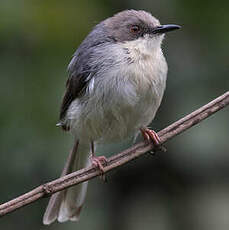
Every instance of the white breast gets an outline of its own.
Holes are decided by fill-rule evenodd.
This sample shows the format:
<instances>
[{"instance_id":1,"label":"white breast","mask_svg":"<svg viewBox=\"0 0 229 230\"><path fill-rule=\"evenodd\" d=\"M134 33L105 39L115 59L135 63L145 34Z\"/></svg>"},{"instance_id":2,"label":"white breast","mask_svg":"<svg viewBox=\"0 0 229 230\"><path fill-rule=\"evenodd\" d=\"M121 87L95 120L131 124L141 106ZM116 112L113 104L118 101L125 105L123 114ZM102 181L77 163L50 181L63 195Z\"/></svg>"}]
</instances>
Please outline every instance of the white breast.
<instances>
[{"instance_id":1,"label":"white breast","mask_svg":"<svg viewBox=\"0 0 229 230\"><path fill-rule=\"evenodd\" d=\"M156 39L148 37L125 43L123 46L128 49L129 53L132 63L126 69L126 74L128 77L130 82L135 85L136 89L139 99L138 103L136 104L136 108L132 115L135 119L135 125L138 128L146 126L152 121L161 102L165 88L166 84L167 70L167 64L163 55L162 51L160 47L161 39L157 38Z\"/></svg>"}]
</instances>

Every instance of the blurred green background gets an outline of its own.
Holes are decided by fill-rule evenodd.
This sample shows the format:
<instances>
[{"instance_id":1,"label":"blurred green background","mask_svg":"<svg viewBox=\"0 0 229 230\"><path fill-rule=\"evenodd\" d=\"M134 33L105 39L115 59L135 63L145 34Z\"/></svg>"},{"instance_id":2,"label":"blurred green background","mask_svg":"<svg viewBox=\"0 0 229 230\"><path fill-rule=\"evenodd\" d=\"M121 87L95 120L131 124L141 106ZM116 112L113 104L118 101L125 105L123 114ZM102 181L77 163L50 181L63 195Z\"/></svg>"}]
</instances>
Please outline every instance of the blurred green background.
<instances>
[{"instance_id":1,"label":"blurred green background","mask_svg":"<svg viewBox=\"0 0 229 230\"><path fill-rule=\"evenodd\" d=\"M47 1L35 0L0 0L0 88L1 106L0 119L1 123L0 136L0 203L5 202L41 184L58 177L72 144L72 137L56 128L60 103L64 90L67 77L66 68L76 48L95 24L121 10L134 8L147 10L160 19L161 23L174 23L182 25L182 30L168 34L163 44L163 49L169 65L167 88L162 104L152 125L154 129L159 130L228 90L229 82L229 28L229 2L224 0L219 2L211 0L194 1L174 0L140 0L97 0L93 1L85 0ZM166 144L168 151L152 157L147 155L109 174L108 183L104 184L98 179L91 180L86 203L79 223L54 224L48 227L42 225L42 217L49 199L43 199L6 216L0 219L0 229L54 229L58 230L85 229L136 230L140 229L175 230L216 230L229 230L229 132L229 109L227 108Z\"/></svg>"}]
</instances>

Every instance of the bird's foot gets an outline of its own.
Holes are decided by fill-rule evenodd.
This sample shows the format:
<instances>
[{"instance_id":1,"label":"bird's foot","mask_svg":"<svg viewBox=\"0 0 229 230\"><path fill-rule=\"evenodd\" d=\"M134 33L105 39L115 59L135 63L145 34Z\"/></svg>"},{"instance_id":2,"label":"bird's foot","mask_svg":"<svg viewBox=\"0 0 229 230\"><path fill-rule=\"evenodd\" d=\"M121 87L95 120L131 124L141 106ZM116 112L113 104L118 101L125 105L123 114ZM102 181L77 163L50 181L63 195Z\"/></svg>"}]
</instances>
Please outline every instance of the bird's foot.
<instances>
[{"instance_id":1,"label":"bird's foot","mask_svg":"<svg viewBox=\"0 0 229 230\"><path fill-rule=\"evenodd\" d=\"M142 134L145 141L149 143L152 141L155 146L159 146L161 143L160 137L158 135L155 131L147 128L141 128L140 130Z\"/></svg>"},{"instance_id":2,"label":"bird's foot","mask_svg":"<svg viewBox=\"0 0 229 230\"><path fill-rule=\"evenodd\" d=\"M140 130L143 136L144 140L148 143L150 143L152 141L156 149L156 150L160 150L161 151L166 152L166 148L163 146L162 146L160 137L158 135L155 131L147 128L141 128Z\"/></svg>"},{"instance_id":3,"label":"bird's foot","mask_svg":"<svg viewBox=\"0 0 229 230\"><path fill-rule=\"evenodd\" d=\"M98 157L93 155L91 156L92 166L93 164L96 168L97 166L103 175L105 172L103 165L105 163L106 165L107 161L107 158L104 156L98 156Z\"/></svg>"}]
</instances>

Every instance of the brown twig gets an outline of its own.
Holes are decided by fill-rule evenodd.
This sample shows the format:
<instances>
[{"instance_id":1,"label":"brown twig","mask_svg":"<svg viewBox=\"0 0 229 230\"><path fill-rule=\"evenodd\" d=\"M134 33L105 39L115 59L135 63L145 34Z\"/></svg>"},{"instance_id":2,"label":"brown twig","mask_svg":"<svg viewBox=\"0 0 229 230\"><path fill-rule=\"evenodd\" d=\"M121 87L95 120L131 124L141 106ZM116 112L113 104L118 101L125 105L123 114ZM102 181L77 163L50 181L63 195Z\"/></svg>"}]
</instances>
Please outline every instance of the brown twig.
<instances>
[{"instance_id":1,"label":"brown twig","mask_svg":"<svg viewBox=\"0 0 229 230\"><path fill-rule=\"evenodd\" d=\"M10 201L0 205L0 217L17 209L24 206L29 204L43 197L48 196L52 194L67 188L74 185L78 184L91 179L99 175L100 175L100 171L96 168L92 166L72 173L60 178L42 185L25 194L18 197ZM162 143L165 143L166 141L188 129L211 115L227 106L229 103L229 91L224 94L202 107L157 133L161 139ZM152 144L146 144L145 142L141 142L126 150L120 153L109 158L106 166L104 165L105 173L124 164L138 157L151 150L155 150Z\"/></svg>"}]
</instances>

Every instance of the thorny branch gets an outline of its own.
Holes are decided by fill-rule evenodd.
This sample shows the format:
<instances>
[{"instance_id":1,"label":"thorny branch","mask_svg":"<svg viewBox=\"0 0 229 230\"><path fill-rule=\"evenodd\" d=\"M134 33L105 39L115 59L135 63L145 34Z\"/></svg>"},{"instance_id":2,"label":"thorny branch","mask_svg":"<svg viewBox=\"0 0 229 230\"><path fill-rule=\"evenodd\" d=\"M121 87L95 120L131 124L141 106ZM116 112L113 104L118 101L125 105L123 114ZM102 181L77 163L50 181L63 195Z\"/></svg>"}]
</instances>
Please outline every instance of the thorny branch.
<instances>
[{"instance_id":1,"label":"thorny branch","mask_svg":"<svg viewBox=\"0 0 229 230\"><path fill-rule=\"evenodd\" d=\"M71 186L76 185L100 175L101 172L93 166L77 171L55 180L39 186L31 191L14 199L10 201L0 205L0 217L1 217L19 208L29 204L43 197L48 196L52 194L67 188ZM214 100L167 127L159 132L158 133L159 137L161 138L162 144L168 140L190 128L216 112L226 107L229 103L229 90L225 93ZM106 172L118 167L140 156L149 151L155 150L153 144L146 144L145 142L141 142L120 153L109 158L107 165L103 165Z\"/></svg>"}]
</instances>

